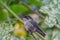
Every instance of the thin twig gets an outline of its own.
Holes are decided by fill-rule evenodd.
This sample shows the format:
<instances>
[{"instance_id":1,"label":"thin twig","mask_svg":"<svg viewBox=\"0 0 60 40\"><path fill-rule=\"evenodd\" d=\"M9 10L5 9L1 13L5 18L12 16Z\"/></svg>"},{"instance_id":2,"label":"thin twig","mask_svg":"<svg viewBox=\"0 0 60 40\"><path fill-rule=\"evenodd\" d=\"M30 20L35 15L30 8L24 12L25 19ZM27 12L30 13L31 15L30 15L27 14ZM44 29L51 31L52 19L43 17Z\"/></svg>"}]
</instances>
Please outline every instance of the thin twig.
<instances>
[{"instance_id":1,"label":"thin twig","mask_svg":"<svg viewBox=\"0 0 60 40\"><path fill-rule=\"evenodd\" d=\"M21 4L28 8L30 10L38 15L39 15L39 17L43 18L45 17L36 10L33 10L29 5L23 2L21 2Z\"/></svg>"},{"instance_id":2,"label":"thin twig","mask_svg":"<svg viewBox=\"0 0 60 40\"><path fill-rule=\"evenodd\" d=\"M56 27L60 29L60 24L55 24Z\"/></svg>"},{"instance_id":3,"label":"thin twig","mask_svg":"<svg viewBox=\"0 0 60 40\"><path fill-rule=\"evenodd\" d=\"M12 30L9 31L13 31L14 30L13 25L11 21L11 18L10 18L8 13L6 13L7 15L7 19L10 25L10 29Z\"/></svg>"}]
</instances>

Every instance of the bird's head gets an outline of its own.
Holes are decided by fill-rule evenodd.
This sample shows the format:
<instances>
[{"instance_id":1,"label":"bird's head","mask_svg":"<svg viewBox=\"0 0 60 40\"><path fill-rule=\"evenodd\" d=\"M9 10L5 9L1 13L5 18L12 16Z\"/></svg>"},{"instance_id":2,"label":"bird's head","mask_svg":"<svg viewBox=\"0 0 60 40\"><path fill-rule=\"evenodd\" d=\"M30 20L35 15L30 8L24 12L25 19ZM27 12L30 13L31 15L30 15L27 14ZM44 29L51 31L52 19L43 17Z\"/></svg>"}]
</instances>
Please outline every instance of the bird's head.
<instances>
[{"instance_id":1,"label":"bird's head","mask_svg":"<svg viewBox=\"0 0 60 40\"><path fill-rule=\"evenodd\" d=\"M27 20L31 19L34 20L29 16L24 16L23 20Z\"/></svg>"},{"instance_id":2,"label":"bird's head","mask_svg":"<svg viewBox=\"0 0 60 40\"><path fill-rule=\"evenodd\" d=\"M24 16L23 20L26 21L29 19L28 16Z\"/></svg>"}]
</instances>

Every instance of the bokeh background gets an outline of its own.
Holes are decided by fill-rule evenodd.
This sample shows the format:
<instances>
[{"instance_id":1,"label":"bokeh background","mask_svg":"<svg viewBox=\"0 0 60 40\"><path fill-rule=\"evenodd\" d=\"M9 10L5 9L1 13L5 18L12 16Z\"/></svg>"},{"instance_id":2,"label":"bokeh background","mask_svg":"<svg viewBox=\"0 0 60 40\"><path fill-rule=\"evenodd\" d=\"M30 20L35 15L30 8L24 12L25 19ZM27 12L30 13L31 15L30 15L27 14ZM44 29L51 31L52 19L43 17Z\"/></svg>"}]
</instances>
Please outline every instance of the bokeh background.
<instances>
[{"instance_id":1,"label":"bokeh background","mask_svg":"<svg viewBox=\"0 0 60 40\"><path fill-rule=\"evenodd\" d=\"M33 40L33 37L26 31L23 23L23 19L22 19L24 15L28 15L32 17L38 24L39 26L46 34L45 38L43 38L40 36L42 35L38 36L39 35L38 33L35 34L34 34L38 40L60 40L60 0L0 0L0 40ZM37 36L36 34L37 34L38 34Z\"/></svg>"}]
</instances>

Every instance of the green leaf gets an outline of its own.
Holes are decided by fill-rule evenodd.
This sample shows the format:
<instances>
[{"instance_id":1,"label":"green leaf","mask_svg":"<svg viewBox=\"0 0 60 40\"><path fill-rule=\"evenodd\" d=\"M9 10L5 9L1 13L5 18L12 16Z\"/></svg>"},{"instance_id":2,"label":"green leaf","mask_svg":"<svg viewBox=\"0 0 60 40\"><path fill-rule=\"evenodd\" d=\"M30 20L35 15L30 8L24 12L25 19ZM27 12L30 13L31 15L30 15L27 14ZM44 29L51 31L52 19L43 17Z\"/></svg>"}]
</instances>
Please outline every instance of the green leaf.
<instances>
[{"instance_id":1,"label":"green leaf","mask_svg":"<svg viewBox=\"0 0 60 40\"><path fill-rule=\"evenodd\" d=\"M5 12L1 10L0 11L0 21L6 20L7 18L7 16Z\"/></svg>"},{"instance_id":2,"label":"green leaf","mask_svg":"<svg viewBox=\"0 0 60 40\"><path fill-rule=\"evenodd\" d=\"M60 14L56 13L56 17L58 21L59 25L60 23Z\"/></svg>"},{"instance_id":3,"label":"green leaf","mask_svg":"<svg viewBox=\"0 0 60 40\"><path fill-rule=\"evenodd\" d=\"M52 30L47 30L46 34L47 34L45 38L45 40L51 40L52 38Z\"/></svg>"},{"instance_id":4,"label":"green leaf","mask_svg":"<svg viewBox=\"0 0 60 40\"><path fill-rule=\"evenodd\" d=\"M22 5L18 4L13 4L15 5L11 5L10 7L12 10L13 11L17 14L21 14L27 11L28 11L28 9Z\"/></svg>"},{"instance_id":5,"label":"green leaf","mask_svg":"<svg viewBox=\"0 0 60 40\"><path fill-rule=\"evenodd\" d=\"M8 0L3 0L1 1L6 2Z\"/></svg>"},{"instance_id":6,"label":"green leaf","mask_svg":"<svg viewBox=\"0 0 60 40\"><path fill-rule=\"evenodd\" d=\"M35 0L29 0L30 4L33 4L39 7L41 7L42 6L42 2Z\"/></svg>"},{"instance_id":7,"label":"green leaf","mask_svg":"<svg viewBox=\"0 0 60 40\"><path fill-rule=\"evenodd\" d=\"M60 31L58 34L58 40L60 40Z\"/></svg>"},{"instance_id":8,"label":"green leaf","mask_svg":"<svg viewBox=\"0 0 60 40\"><path fill-rule=\"evenodd\" d=\"M55 17L51 16L45 18L45 22L50 28L54 27L55 23L56 25L56 21Z\"/></svg>"}]
</instances>

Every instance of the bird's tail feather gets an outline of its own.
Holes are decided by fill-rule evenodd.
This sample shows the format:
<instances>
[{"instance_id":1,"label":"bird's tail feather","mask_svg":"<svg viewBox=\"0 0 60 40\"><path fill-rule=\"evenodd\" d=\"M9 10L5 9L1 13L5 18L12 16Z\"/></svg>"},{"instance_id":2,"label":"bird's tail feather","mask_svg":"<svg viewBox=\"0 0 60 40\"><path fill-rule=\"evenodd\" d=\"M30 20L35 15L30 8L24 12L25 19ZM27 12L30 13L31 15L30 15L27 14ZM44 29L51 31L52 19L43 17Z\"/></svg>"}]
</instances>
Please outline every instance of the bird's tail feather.
<instances>
[{"instance_id":1,"label":"bird's tail feather","mask_svg":"<svg viewBox=\"0 0 60 40\"><path fill-rule=\"evenodd\" d=\"M47 35L42 31L42 30L38 28L36 31L44 37Z\"/></svg>"}]
</instances>

